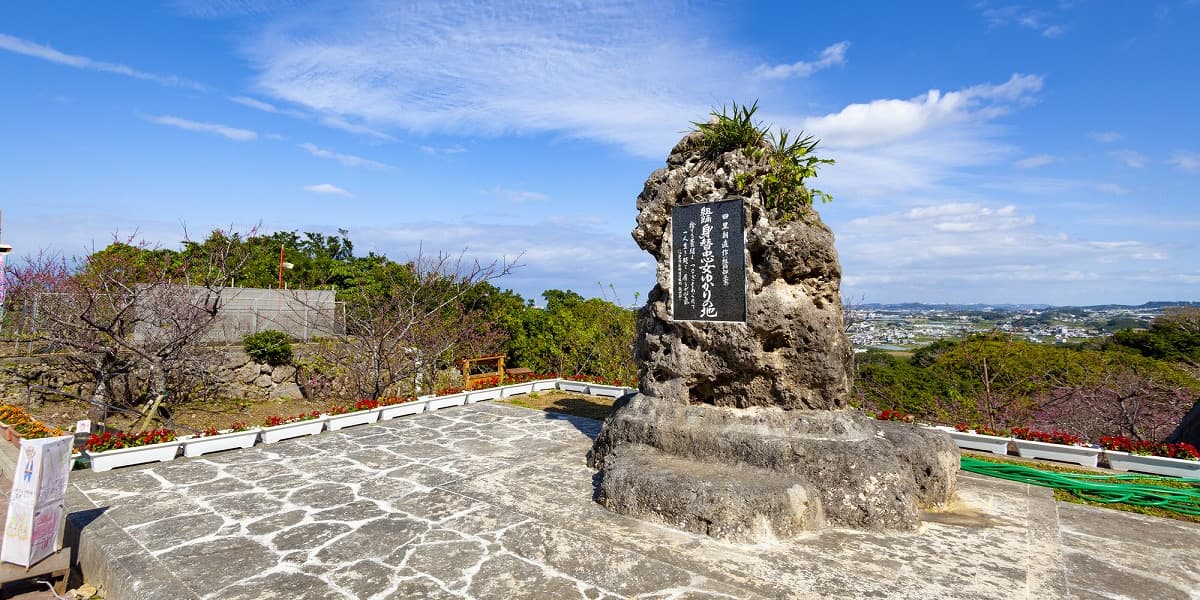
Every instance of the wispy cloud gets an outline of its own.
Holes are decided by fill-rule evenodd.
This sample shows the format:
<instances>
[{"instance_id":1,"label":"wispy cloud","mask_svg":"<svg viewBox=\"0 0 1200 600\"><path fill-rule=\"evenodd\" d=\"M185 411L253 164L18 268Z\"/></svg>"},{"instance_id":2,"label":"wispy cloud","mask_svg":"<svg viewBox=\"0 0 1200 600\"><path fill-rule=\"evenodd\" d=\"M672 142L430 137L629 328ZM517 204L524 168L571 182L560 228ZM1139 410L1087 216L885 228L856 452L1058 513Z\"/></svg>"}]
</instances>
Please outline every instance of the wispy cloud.
<instances>
[{"instance_id":1,"label":"wispy cloud","mask_svg":"<svg viewBox=\"0 0 1200 600\"><path fill-rule=\"evenodd\" d=\"M1064 26L1048 22L1052 15L1044 10L1032 10L1019 6L1003 6L1005 7L991 8L983 7L982 14L988 22L989 26L994 28L1003 27L1011 24L1037 32L1043 37L1053 39L1061 36L1067 31Z\"/></svg>"},{"instance_id":2,"label":"wispy cloud","mask_svg":"<svg viewBox=\"0 0 1200 600\"><path fill-rule=\"evenodd\" d=\"M323 116L325 124L380 137L393 128L421 134L440 133L484 136L549 133L616 144L637 155L661 158L680 137L680 115L697 118L707 113L711 99L735 97L754 81L752 70L764 59L693 34L712 17L658 2L567 4L550 0L534 0L514 5L498 5L483 11L473 2L447 2L395 10L378 3L355 4L333 10L312 10L271 21L244 49L257 72L253 89L266 99L295 105Z\"/></svg>"},{"instance_id":3,"label":"wispy cloud","mask_svg":"<svg viewBox=\"0 0 1200 600\"><path fill-rule=\"evenodd\" d=\"M1129 193L1129 189L1118 184L1106 182L1107 183L1100 183L1096 184L1096 190L1102 193L1113 195L1123 195Z\"/></svg>"},{"instance_id":4,"label":"wispy cloud","mask_svg":"<svg viewBox=\"0 0 1200 600\"><path fill-rule=\"evenodd\" d=\"M1185 152L1176 152L1167 162L1171 165L1188 172L1200 172L1200 154Z\"/></svg>"},{"instance_id":5,"label":"wispy cloud","mask_svg":"<svg viewBox=\"0 0 1200 600\"><path fill-rule=\"evenodd\" d=\"M524 190L514 190L496 186L487 191L488 194L508 201L514 203L522 203L534 201L544 201L550 199L547 195L540 192Z\"/></svg>"},{"instance_id":6,"label":"wispy cloud","mask_svg":"<svg viewBox=\"0 0 1200 600\"><path fill-rule=\"evenodd\" d=\"M387 168L386 164L353 155L338 153L325 149L323 149L309 142L298 144L298 147L305 150L314 156L337 161L345 166L357 167Z\"/></svg>"},{"instance_id":7,"label":"wispy cloud","mask_svg":"<svg viewBox=\"0 0 1200 600\"><path fill-rule=\"evenodd\" d=\"M1010 205L996 207L981 203L956 203L952 202L918 207L851 220L839 227L838 243L841 256L849 258L843 283L852 289L873 286L904 290L930 286L949 290L975 283L983 284L981 288L995 290L996 286L1019 286L1031 282L1069 282L1098 280L1110 275L1112 267L1135 261L1156 263L1169 259L1167 250L1153 244L1135 240L1087 240L1050 230L1020 208ZM966 298L977 292L967 291Z\"/></svg>"},{"instance_id":8,"label":"wispy cloud","mask_svg":"<svg viewBox=\"0 0 1200 600\"><path fill-rule=\"evenodd\" d=\"M166 86L186 88L202 91L207 90L204 85L181 77L159 75L138 70L122 64L95 60L87 57L65 53L46 45L39 44L20 38L0 33L0 49L79 69L111 73L142 80L149 81Z\"/></svg>"},{"instance_id":9,"label":"wispy cloud","mask_svg":"<svg viewBox=\"0 0 1200 600\"><path fill-rule=\"evenodd\" d=\"M818 71L835 66L845 65L845 53L851 44L847 41L842 41L825 48L816 61L799 61L789 64L769 65L760 65L754 71L755 75L764 79L785 79L795 77L807 77Z\"/></svg>"},{"instance_id":10,"label":"wispy cloud","mask_svg":"<svg viewBox=\"0 0 1200 600\"><path fill-rule=\"evenodd\" d=\"M335 116L325 116L320 119L321 123L329 127L352 133L369 137L384 141L395 141L394 137L386 133L361 124L351 122L341 117Z\"/></svg>"},{"instance_id":11,"label":"wispy cloud","mask_svg":"<svg viewBox=\"0 0 1200 600\"><path fill-rule=\"evenodd\" d=\"M425 145L420 147L421 152L431 156L436 156L445 157L452 156L467 152L466 148L460 145L455 145L441 148Z\"/></svg>"},{"instance_id":12,"label":"wispy cloud","mask_svg":"<svg viewBox=\"0 0 1200 600\"><path fill-rule=\"evenodd\" d=\"M1114 158L1126 166L1132 168L1139 169L1143 168L1147 165L1148 161L1147 157L1135 151L1114 151L1107 154Z\"/></svg>"},{"instance_id":13,"label":"wispy cloud","mask_svg":"<svg viewBox=\"0 0 1200 600\"><path fill-rule=\"evenodd\" d=\"M1020 159L1014 163L1016 167L1023 169L1030 169L1045 166L1051 164L1057 160L1053 156L1045 154L1039 154Z\"/></svg>"},{"instance_id":14,"label":"wispy cloud","mask_svg":"<svg viewBox=\"0 0 1200 600\"><path fill-rule=\"evenodd\" d=\"M215 134L236 141L252 141L258 138L258 134L251 130L238 128L216 123L201 122L168 115L141 115L146 120L156 124L174 127L191 131Z\"/></svg>"},{"instance_id":15,"label":"wispy cloud","mask_svg":"<svg viewBox=\"0 0 1200 600\"><path fill-rule=\"evenodd\" d=\"M334 195L347 197L351 197L352 195L349 191L334 185L327 183L323 183L321 184L309 185L304 187L304 190L314 193L324 195Z\"/></svg>"},{"instance_id":16,"label":"wispy cloud","mask_svg":"<svg viewBox=\"0 0 1200 600\"><path fill-rule=\"evenodd\" d=\"M1087 134L1089 138L1097 142L1107 144L1113 143L1124 138L1123 134L1113 131L1101 131L1097 132L1090 132Z\"/></svg>"},{"instance_id":17,"label":"wispy cloud","mask_svg":"<svg viewBox=\"0 0 1200 600\"><path fill-rule=\"evenodd\" d=\"M281 113L280 109L273 105L253 98L242 96L234 96L227 98L233 102L251 108L262 111L272 113Z\"/></svg>"}]
</instances>

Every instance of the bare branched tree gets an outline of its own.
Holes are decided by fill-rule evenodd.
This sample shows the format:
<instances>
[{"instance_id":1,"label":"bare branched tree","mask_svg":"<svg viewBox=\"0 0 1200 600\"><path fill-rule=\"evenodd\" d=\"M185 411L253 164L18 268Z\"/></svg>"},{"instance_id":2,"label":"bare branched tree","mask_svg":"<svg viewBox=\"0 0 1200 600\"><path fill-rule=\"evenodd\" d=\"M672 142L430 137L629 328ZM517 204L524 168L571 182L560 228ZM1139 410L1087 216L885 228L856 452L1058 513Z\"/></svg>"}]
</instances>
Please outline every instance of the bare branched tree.
<instances>
[{"instance_id":1,"label":"bare branched tree","mask_svg":"<svg viewBox=\"0 0 1200 600\"><path fill-rule=\"evenodd\" d=\"M200 343L227 296L226 286L244 263L245 255L237 252L236 237L217 233L203 243L185 242L186 249L180 253L154 251L141 244L119 241L78 261L75 267L63 257L44 253L27 259L10 270L14 299L36 299L37 314L23 315L35 337L64 356L70 363L90 375L94 385L89 404L88 418L103 422L114 399L114 381L139 369L147 371L152 395L159 400L167 397L169 374L187 364L188 353Z\"/></svg>"},{"instance_id":2,"label":"bare branched tree","mask_svg":"<svg viewBox=\"0 0 1200 600\"><path fill-rule=\"evenodd\" d=\"M396 393L400 384L410 382L415 392L433 392L438 370L461 358L496 352L503 342L503 332L466 302L476 286L510 274L517 262L504 259L485 264L459 256L440 254L434 257L419 255L407 264L382 263L376 267L369 284L356 286L342 291L340 297L345 300L345 334L334 334L330 342L318 346L321 364L337 366L340 376L345 379L344 393L373 399ZM297 305L303 305L307 300L297 294Z\"/></svg>"}]
</instances>

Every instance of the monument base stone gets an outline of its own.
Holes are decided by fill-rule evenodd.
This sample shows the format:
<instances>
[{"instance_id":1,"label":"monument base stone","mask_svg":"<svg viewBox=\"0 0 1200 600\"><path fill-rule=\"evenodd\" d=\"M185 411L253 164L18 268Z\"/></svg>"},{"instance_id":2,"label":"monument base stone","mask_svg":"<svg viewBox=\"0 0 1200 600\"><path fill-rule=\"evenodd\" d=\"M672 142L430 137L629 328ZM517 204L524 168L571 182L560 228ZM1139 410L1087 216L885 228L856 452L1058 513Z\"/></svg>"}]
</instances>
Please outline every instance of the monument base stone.
<instances>
[{"instance_id":1,"label":"monument base stone","mask_svg":"<svg viewBox=\"0 0 1200 600\"><path fill-rule=\"evenodd\" d=\"M941 432L920 429L907 424L876 421L851 410L786 410L775 407L734 408L709 405L689 405L638 394L625 397L607 420L588 457L590 466L599 470L598 501L612 511L735 542L756 543L789 538L802 531L832 526L868 529L914 529L918 523L918 508L940 505L953 496L959 454L950 437Z\"/></svg>"}]
</instances>

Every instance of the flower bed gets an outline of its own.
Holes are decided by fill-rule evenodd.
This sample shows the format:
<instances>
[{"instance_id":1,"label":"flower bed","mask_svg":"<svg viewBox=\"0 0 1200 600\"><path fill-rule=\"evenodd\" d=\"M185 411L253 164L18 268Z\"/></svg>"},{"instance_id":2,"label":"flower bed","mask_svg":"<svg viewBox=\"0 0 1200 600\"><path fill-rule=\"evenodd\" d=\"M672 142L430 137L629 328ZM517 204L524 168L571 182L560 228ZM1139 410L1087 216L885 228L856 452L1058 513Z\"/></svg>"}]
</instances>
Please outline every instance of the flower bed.
<instances>
[{"instance_id":1,"label":"flower bed","mask_svg":"<svg viewBox=\"0 0 1200 600\"><path fill-rule=\"evenodd\" d=\"M324 429L326 416L317 411L286 417L272 416L267 418L261 431L260 436L264 444L269 444L287 439L320 433Z\"/></svg>"},{"instance_id":2,"label":"flower bed","mask_svg":"<svg viewBox=\"0 0 1200 600\"><path fill-rule=\"evenodd\" d=\"M914 423L914 416L903 411L890 409L886 409L875 415L875 418L879 420L890 421L896 421L910 423Z\"/></svg>"},{"instance_id":3,"label":"flower bed","mask_svg":"<svg viewBox=\"0 0 1200 600\"><path fill-rule=\"evenodd\" d=\"M944 428L959 448L986 452L1002 456L1007 455L1010 438L1006 432L981 425L977 425L972 428L963 423L959 423L953 429Z\"/></svg>"},{"instance_id":4,"label":"flower bed","mask_svg":"<svg viewBox=\"0 0 1200 600\"><path fill-rule=\"evenodd\" d=\"M166 462L174 459L182 442L176 439L174 432L168 429L157 429L138 434L122 432L114 434L110 431L90 436L84 448L91 464L91 469L96 472L108 471L114 468L152 462Z\"/></svg>"},{"instance_id":5,"label":"flower bed","mask_svg":"<svg viewBox=\"0 0 1200 600\"><path fill-rule=\"evenodd\" d=\"M388 420L402 416L418 414L424 411L427 403L411 396L406 397L392 397L386 398L380 401L380 420Z\"/></svg>"},{"instance_id":6,"label":"flower bed","mask_svg":"<svg viewBox=\"0 0 1200 600\"><path fill-rule=\"evenodd\" d=\"M368 399L358 400L354 407L355 411L351 411L343 405L333 405L328 411L327 425L330 431L334 431L349 427L373 423L380 419L379 401Z\"/></svg>"},{"instance_id":7,"label":"flower bed","mask_svg":"<svg viewBox=\"0 0 1200 600\"><path fill-rule=\"evenodd\" d=\"M1183 477L1200 477L1200 451L1190 444L1184 443L1155 443L1144 440L1136 440L1123 436L1105 436L1100 439L1111 469L1125 471L1133 471L1161 475Z\"/></svg>"},{"instance_id":8,"label":"flower bed","mask_svg":"<svg viewBox=\"0 0 1200 600\"><path fill-rule=\"evenodd\" d=\"M260 429L239 421L232 424L229 429L219 430L212 428L207 429L199 435L182 440L183 456L191 458L214 452L236 449L243 449L252 447L257 441Z\"/></svg>"},{"instance_id":9,"label":"flower bed","mask_svg":"<svg viewBox=\"0 0 1200 600\"><path fill-rule=\"evenodd\" d=\"M1044 432L1019 427L1012 430L1013 441L1017 448L1019 456L1023 458L1040 458L1076 464L1088 467L1097 467L1100 449L1082 445L1082 439L1070 433L1058 431Z\"/></svg>"},{"instance_id":10,"label":"flower bed","mask_svg":"<svg viewBox=\"0 0 1200 600\"><path fill-rule=\"evenodd\" d=\"M494 377L478 381L471 385L466 393L466 402L471 403L488 400L492 400L500 398L502 394L502 388L496 387L499 383L499 377Z\"/></svg>"},{"instance_id":11,"label":"flower bed","mask_svg":"<svg viewBox=\"0 0 1200 600\"><path fill-rule=\"evenodd\" d=\"M438 396L430 399L427 403L427 410L436 410L453 406L458 406L466 404L467 393L457 388L451 388L440 390Z\"/></svg>"},{"instance_id":12,"label":"flower bed","mask_svg":"<svg viewBox=\"0 0 1200 600\"><path fill-rule=\"evenodd\" d=\"M19 445L20 439L34 439L66 435L66 432L56 428L48 426L38 421L22 408L10 405L0 405L0 434L8 441L15 445Z\"/></svg>"}]
</instances>

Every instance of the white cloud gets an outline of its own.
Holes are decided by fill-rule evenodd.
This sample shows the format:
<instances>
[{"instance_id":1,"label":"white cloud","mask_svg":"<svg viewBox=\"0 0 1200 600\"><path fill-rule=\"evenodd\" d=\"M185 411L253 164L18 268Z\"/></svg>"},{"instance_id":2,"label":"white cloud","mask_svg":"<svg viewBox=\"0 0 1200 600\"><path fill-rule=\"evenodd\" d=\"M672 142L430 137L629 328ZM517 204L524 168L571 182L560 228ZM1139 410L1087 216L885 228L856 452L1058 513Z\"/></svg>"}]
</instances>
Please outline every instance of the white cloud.
<instances>
[{"instance_id":1,"label":"white cloud","mask_svg":"<svg viewBox=\"0 0 1200 600\"><path fill-rule=\"evenodd\" d=\"M327 126L344 131L377 139L383 141L395 141L394 137L388 134L366 126L361 124L352 123L340 117L334 116L325 116L320 119L321 123Z\"/></svg>"},{"instance_id":2,"label":"white cloud","mask_svg":"<svg viewBox=\"0 0 1200 600\"><path fill-rule=\"evenodd\" d=\"M1135 151L1114 151L1107 154L1116 159L1127 167L1139 169L1144 168L1148 162L1147 157Z\"/></svg>"},{"instance_id":3,"label":"white cloud","mask_svg":"<svg viewBox=\"0 0 1200 600\"><path fill-rule=\"evenodd\" d=\"M1060 282L1101 280L1116 266L1124 266L1131 262L1159 262L1170 258L1165 248L1134 240L1089 240L1047 230L1031 215L1012 205L994 207L979 203L950 202L923 206L855 219L836 225L839 253L844 261L845 285L856 288L929 290L953 290L967 282L987 282L981 290L992 293L1023 282Z\"/></svg>"},{"instance_id":4,"label":"white cloud","mask_svg":"<svg viewBox=\"0 0 1200 600\"><path fill-rule=\"evenodd\" d=\"M0 33L0 49L79 69L111 73L142 80L149 81L166 86L187 88L202 91L206 89L205 85L176 76L163 76L141 71L125 65L95 60L87 57L63 53L49 46L39 44L16 37Z\"/></svg>"},{"instance_id":5,"label":"white cloud","mask_svg":"<svg viewBox=\"0 0 1200 600\"><path fill-rule=\"evenodd\" d=\"M1200 154L1184 152L1176 152L1167 162L1171 165L1183 170L1191 172L1200 172Z\"/></svg>"},{"instance_id":6,"label":"white cloud","mask_svg":"<svg viewBox=\"0 0 1200 600\"><path fill-rule=\"evenodd\" d=\"M759 65L754 71L755 76L765 79L785 79L793 77L805 78L816 72L830 67L845 65L845 53L851 44L847 41L841 41L825 48L820 54L818 59L810 62L800 61L789 64L782 64L770 66L766 65Z\"/></svg>"},{"instance_id":7,"label":"white cloud","mask_svg":"<svg viewBox=\"0 0 1200 600\"><path fill-rule=\"evenodd\" d=\"M419 148L421 152L433 156L447 157L467 152L466 148L460 145L455 145L442 148L424 145Z\"/></svg>"},{"instance_id":8,"label":"white cloud","mask_svg":"<svg viewBox=\"0 0 1200 600\"><path fill-rule=\"evenodd\" d=\"M1097 132L1089 132L1088 135L1089 138L1100 143L1109 144L1120 140L1124 138L1123 134L1113 131L1101 131Z\"/></svg>"},{"instance_id":9,"label":"white cloud","mask_svg":"<svg viewBox=\"0 0 1200 600\"><path fill-rule=\"evenodd\" d=\"M1047 26L1041 30L1041 36L1052 39L1060 37L1067 31L1063 26L1055 25Z\"/></svg>"},{"instance_id":10,"label":"white cloud","mask_svg":"<svg viewBox=\"0 0 1200 600\"><path fill-rule=\"evenodd\" d=\"M1123 186L1113 183L1099 183L1095 186L1097 191L1107 194L1116 195L1128 194L1129 190Z\"/></svg>"},{"instance_id":11,"label":"white cloud","mask_svg":"<svg viewBox=\"0 0 1200 600\"><path fill-rule=\"evenodd\" d=\"M216 123L199 122L168 115L143 115L144 119L153 123L169 126L191 131L215 134L236 141L253 141L259 136L256 132Z\"/></svg>"},{"instance_id":12,"label":"white cloud","mask_svg":"<svg viewBox=\"0 0 1200 600\"><path fill-rule=\"evenodd\" d=\"M472 2L446 2L397 10L376 2L312 10L273 20L244 49L257 72L253 88L262 97L292 104L326 117L325 124L384 133L392 127L417 133L470 134L480 136L547 133L612 143L640 156L661 158L680 137L681 122L706 114L713 98L738 97L753 83L752 67L765 61L694 33L707 27L696 13L661 3L562 3L551 0L537 0L516 4L498 4L483 10Z\"/></svg>"},{"instance_id":13,"label":"white cloud","mask_svg":"<svg viewBox=\"0 0 1200 600\"><path fill-rule=\"evenodd\" d=\"M1056 161L1055 157L1045 154L1038 154L1016 161L1015 166L1022 169L1028 169L1046 166Z\"/></svg>"},{"instance_id":14,"label":"white cloud","mask_svg":"<svg viewBox=\"0 0 1200 600\"><path fill-rule=\"evenodd\" d=\"M804 129L817 134L831 146L850 148L883 144L929 131L959 124L989 120L1007 112L1009 104L1030 102L1043 85L1042 76L1014 74L1003 85L982 84L947 93L935 89L909 100L887 99L848 105L839 112L804 120Z\"/></svg>"},{"instance_id":15,"label":"white cloud","mask_svg":"<svg viewBox=\"0 0 1200 600\"><path fill-rule=\"evenodd\" d=\"M353 155L337 153L326 149L323 149L311 143L308 142L297 145L314 156L337 161L345 166L357 167L388 168L385 164Z\"/></svg>"},{"instance_id":16,"label":"white cloud","mask_svg":"<svg viewBox=\"0 0 1200 600\"><path fill-rule=\"evenodd\" d=\"M276 106L253 98L242 96L233 96L228 98L230 101L258 110L271 113L279 113L280 111Z\"/></svg>"},{"instance_id":17,"label":"white cloud","mask_svg":"<svg viewBox=\"0 0 1200 600\"><path fill-rule=\"evenodd\" d=\"M1040 76L1015 74L1004 83L976 85L945 93L933 90L911 99L881 99L866 103L852 104L835 113L791 121L822 140L819 154L837 159L837 165L822 172L815 185L838 196L848 193L857 201L900 194L933 187L965 168L1011 160L1017 150L997 140L1002 130L993 122L1013 109L1034 102L1043 82Z\"/></svg>"},{"instance_id":18,"label":"white cloud","mask_svg":"<svg viewBox=\"0 0 1200 600\"><path fill-rule=\"evenodd\" d=\"M534 191L508 189L498 186L496 186L487 191L488 194L508 201L514 203L523 203L533 201L544 201L550 199L546 194Z\"/></svg>"},{"instance_id":19,"label":"white cloud","mask_svg":"<svg viewBox=\"0 0 1200 600\"><path fill-rule=\"evenodd\" d=\"M1014 24L1022 28L1038 32L1042 36L1050 39L1057 38L1064 34L1067 30L1064 26L1048 23L1049 13L1043 10L1028 10L1020 6L1005 6L997 8L985 8L982 12L990 27L995 28L1002 27L1010 24Z\"/></svg>"},{"instance_id":20,"label":"white cloud","mask_svg":"<svg viewBox=\"0 0 1200 600\"><path fill-rule=\"evenodd\" d=\"M312 185L306 186L305 185L304 190L314 193L325 195L336 195L340 196L351 197L352 195L349 191L334 185L326 183Z\"/></svg>"}]
</instances>

